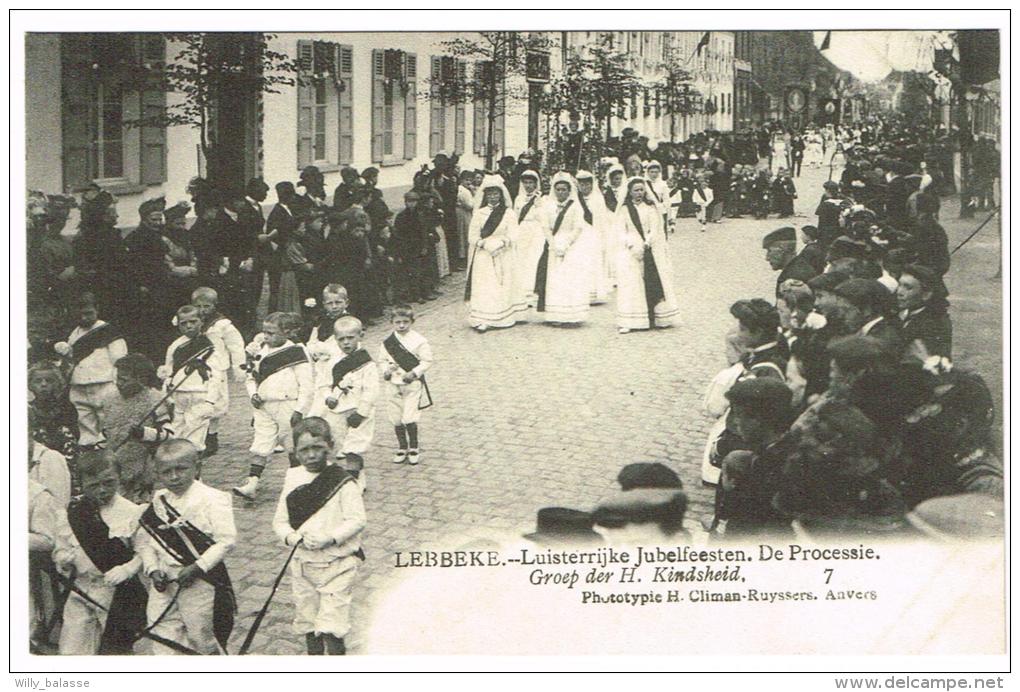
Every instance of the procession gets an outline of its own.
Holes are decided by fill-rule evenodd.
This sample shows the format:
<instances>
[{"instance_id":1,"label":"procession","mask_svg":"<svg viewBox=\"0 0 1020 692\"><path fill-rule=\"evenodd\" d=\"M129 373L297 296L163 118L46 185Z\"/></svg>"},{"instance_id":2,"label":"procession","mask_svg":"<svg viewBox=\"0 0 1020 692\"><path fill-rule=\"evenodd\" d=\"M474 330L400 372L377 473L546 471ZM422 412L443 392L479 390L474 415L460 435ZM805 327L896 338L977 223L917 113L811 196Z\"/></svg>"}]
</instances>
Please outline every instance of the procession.
<instances>
[{"instance_id":1,"label":"procession","mask_svg":"<svg viewBox=\"0 0 1020 692\"><path fill-rule=\"evenodd\" d=\"M523 540L537 549L671 545L719 550L748 543L873 539L927 542L1001 540L1004 509L1001 370L1001 343L985 337L995 315L970 308L985 291L966 252L988 252L1001 197L997 132L896 106L813 94L811 105L788 97L774 114L734 111L734 54L760 32L685 32L687 62L730 75L727 97L707 95L696 114L667 115L657 96L614 106L597 125L565 110L538 136L529 113L512 150L512 113L476 118L470 146L463 103L413 104L406 53L399 80L377 78L370 97L357 83L356 65L390 70L390 50L354 48L313 36L292 41L337 74L298 85L297 147L288 145L287 177L273 177L271 140L293 134L267 131L263 169L202 159L199 168L167 166L171 139L162 135L164 175L157 184L126 186L128 160L69 183L66 146L62 186L26 192L30 650L39 655L374 654L368 631L402 553L440 545ZM635 54L682 32L601 32L629 35L612 45ZM801 33L813 60L824 61L833 32ZM110 166L110 131L99 129L89 166ZM441 58L418 55L417 78L447 74ZM366 153L369 157L342 156L346 126ZM363 104L373 127L356 127ZM491 145L502 117L502 149ZM142 152L152 128L138 127Z\"/></svg>"}]
</instances>

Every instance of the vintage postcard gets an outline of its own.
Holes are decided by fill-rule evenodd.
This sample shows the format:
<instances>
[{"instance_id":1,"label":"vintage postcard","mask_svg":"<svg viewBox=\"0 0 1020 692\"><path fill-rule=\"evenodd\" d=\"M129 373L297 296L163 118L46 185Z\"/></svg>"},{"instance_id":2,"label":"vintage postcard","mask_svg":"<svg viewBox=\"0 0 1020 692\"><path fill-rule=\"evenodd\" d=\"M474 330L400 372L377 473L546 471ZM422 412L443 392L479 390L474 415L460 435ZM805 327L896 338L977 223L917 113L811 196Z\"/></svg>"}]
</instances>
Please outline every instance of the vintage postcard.
<instances>
[{"instance_id":1,"label":"vintage postcard","mask_svg":"<svg viewBox=\"0 0 1020 692\"><path fill-rule=\"evenodd\" d=\"M724 15L687 22L672 10L642 17L562 12L531 27L516 13L463 17L444 29L437 17L303 12L291 16L200 12L161 26L145 15L28 13L12 29L12 92L23 105L24 162L13 154L12 229L24 203L26 232L14 245L15 314L25 314L27 356L16 352L11 439L27 441L27 466L12 462L12 554L24 555L12 580L12 658L25 670L60 672L125 660L125 670L192 669L150 656L228 655L216 669L277 670L282 656L442 656L802 656L911 657L936 670L947 657L982 656L991 670L1008 651L1004 354L1003 156L1008 150L1008 23L1001 13L950 18L897 13L846 31L831 13Z\"/></svg>"}]
</instances>

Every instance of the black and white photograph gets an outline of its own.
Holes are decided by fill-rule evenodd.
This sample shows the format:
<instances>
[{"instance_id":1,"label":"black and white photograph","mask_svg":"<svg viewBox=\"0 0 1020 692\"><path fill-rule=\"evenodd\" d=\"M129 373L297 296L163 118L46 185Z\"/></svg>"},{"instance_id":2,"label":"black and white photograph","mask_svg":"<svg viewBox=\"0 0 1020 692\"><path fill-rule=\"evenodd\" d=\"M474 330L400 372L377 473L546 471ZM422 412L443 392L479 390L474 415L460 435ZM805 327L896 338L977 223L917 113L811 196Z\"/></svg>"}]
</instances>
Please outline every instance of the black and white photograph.
<instances>
[{"instance_id":1,"label":"black and white photograph","mask_svg":"<svg viewBox=\"0 0 1020 692\"><path fill-rule=\"evenodd\" d=\"M587 13L479 12L442 30L442 14L420 23L389 9L348 24L343 11L284 13L135 13L109 26L93 11L31 13L11 29L12 115L25 158L11 152L11 330L25 329L27 361L12 335L10 438L28 449L11 453L11 656L26 670L192 670L192 656L229 656L272 671L287 657L459 656L920 656L1004 656L1007 652L1007 419L1004 299L1010 268L1002 232L1008 200L1008 13L896 14L883 29L881 11L860 28L835 13L710 13Z\"/></svg>"}]
</instances>

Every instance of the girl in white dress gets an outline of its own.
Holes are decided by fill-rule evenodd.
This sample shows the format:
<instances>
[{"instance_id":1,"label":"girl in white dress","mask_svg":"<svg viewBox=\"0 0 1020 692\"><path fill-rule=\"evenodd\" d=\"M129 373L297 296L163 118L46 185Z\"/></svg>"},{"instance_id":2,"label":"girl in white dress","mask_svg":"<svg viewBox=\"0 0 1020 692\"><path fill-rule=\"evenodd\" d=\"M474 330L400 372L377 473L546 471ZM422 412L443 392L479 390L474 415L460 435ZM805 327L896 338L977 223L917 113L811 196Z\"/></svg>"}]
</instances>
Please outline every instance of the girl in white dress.
<instances>
[{"instance_id":1,"label":"girl in white dress","mask_svg":"<svg viewBox=\"0 0 1020 692\"><path fill-rule=\"evenodd\" d=\"M469 229L469 259L464 300L470 304L468 323L480 333L488 329L514 326L518 314L525 308L514 294L516 278L516 255L513 246L517 228L508 192L500 176L487 175L484 179L475 199L475 208Z\"/></svg>"},{"instance_id":2,"label":"girl in white dress","mask_svg":"<svg viewBox=\"0 0 1020 692\"><path fill-rule=\"evenodd\" d=\"M652 160L644 164L645 175L648 182L647 190L650 196L664 218L664 224L667 220L670 203L670 191L667 183L662 178L662 169L661 165L658 161Z\"/></svg>"},{"instance_id":3,"label":"girl in white dress","mask_svg":"<svg viewBox=\"0 0 1020 692\"><path fill-rule=\"evenodd\" d=\"M545 246L537 266L535 288L537 296L536 311L544 321L555 324L579 324L587 320L590 303L590 271L594 232L584 221L582 208L577 199L575 182L568 172L559 172L552 179L552 198L545 208Z\"/></svg>"},{"instance_id":4,"label":"girl in white dress","mask_svg":"<svg viewBox=\"0 0 1020 692\"><path fill-rule=\"evenodd\" d=\"M671 259L659 211L648 195L647 182L644 178L634 177L628 180L626 200L618 209L616 218L619 248L616 267L617 287L617 325L622 335L635 329L664 328L678 322L679 312L673 280Z\"/></svg>"},{"instance_id":5,"label":"girl in white dress","mask_svg":"<svg viewBox=\"0 0 1020 692\"><path fill-rule=\"evenodd\" d=\"M613 242L614 235L613 214L607 208L602 194L595 184L595 176L589 171L579 170L576 176L578 199L582 209L582 216L585 222L592 230L592 240L594 247L590 257L590 264L592 285L589 302L593 305L606 303L612 290L612 264L615 256Z\"/></svg>"},{"instance_id":6,"label":"girl in white dress","mask_svg":"<svg viewBox=\"0 0 1020 692\"><path fill-rule=\"evenodd\" d=\"M545 246L545 209L548 199L542 195L540 177L538 173L532 170L526 170L520 174L520 189L513 206L513 214L518 227L515 250L518 263L516 295L518 300L529 306L534 306L537 297L534 292L537 267Z\"/></svg>"}]
</instances>

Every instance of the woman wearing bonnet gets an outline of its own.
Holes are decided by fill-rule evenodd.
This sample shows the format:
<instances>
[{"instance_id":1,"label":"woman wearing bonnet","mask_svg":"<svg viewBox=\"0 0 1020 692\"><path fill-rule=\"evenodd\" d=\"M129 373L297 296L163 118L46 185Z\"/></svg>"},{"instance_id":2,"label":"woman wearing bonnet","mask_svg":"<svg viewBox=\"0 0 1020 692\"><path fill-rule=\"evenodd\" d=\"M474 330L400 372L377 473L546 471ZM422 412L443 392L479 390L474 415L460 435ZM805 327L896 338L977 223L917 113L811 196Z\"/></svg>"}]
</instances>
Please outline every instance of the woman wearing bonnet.
<instances>
[{"instance_id":1,"label":"woman wearing bonnet","mask_svg":"<svg viewBox=\"0 0 1020 692\"><path fill-rule=\"evenodd\" d=\"M518 229L509 193L500 177L489 175L484 178L475 198L475 208L468 232L469 256L465 295L465 301L469 303L469 324L480 333L492 328L504 328L516 324L518 314L526 309L521 296L515 295L516 277L516 255L513 245Z\"/></svg>"}]
</instances>

